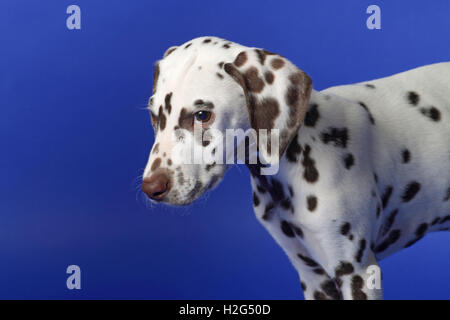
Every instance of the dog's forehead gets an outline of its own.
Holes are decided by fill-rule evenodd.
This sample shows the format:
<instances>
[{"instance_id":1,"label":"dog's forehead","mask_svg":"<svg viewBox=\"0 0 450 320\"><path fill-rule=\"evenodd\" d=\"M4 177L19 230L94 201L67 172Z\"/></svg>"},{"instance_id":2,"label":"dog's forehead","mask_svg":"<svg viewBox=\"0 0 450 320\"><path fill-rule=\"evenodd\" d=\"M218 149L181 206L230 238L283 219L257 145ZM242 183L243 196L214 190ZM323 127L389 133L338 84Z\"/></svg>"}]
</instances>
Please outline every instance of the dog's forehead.
<instances>
[{"instance_id":1,"label":"dog's forehead","mask_svg":"<svg viewBox=\"0 0 450 320\"><path fill-rule=\"evenodd\" d=\"M191 103L198 99L208 99L227 89L227 83L233 82L226 74L224 70L224 64L233 61L238 53L247 48L240 45L226 40L214 37L202 37L191 40L180 46L170 49L164 58L158 62L155 68L158 68L158 77L154 79L156 88L152 101L156 107L164 102L166 95L172 93L172 102L174 106L178 106Z\"/></svg>"}]
</instances>

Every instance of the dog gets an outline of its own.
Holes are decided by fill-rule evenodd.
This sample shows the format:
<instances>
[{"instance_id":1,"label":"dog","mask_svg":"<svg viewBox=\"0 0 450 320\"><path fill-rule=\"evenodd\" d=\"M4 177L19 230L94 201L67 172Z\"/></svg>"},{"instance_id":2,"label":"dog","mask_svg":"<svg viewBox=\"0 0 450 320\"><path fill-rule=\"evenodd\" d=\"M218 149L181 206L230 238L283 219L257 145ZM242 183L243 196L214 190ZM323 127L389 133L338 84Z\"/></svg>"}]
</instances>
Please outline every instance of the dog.
<instances>
[{"instance_id":1,"label":"dog","mask_svg":"<svg viewBox=\"0 0 450 320\"><path fill-rule=\"evenodd\" d=\"M379 260L413 244L430 232L450 230L450 62L421 67L385 78L349 85L337 86L319 92L312 89L311 78L283 56L258 48L252 48L214 37L199 37L180 46L169 48L155 66L153 94L148 105L156 137L143 176L142 190L152 201L175 205L187 205L218 184L231 164L216 162L189 164L174 160L176 148L179 159L190 152L185 140L194 136L193 126L223 132L227 129L279 131L277 154L279 169L274 175L262 175L260 170L275 162L248 164L253 192L253 206L257 218L282 248L299 274L305 299L383 299L382 289L367 270L377 270ZM210 156L218 151L222 138L209 141L193 138L194 144ZM258 154L270 155L269 142L258 145ZM174 139L173 132L181 130L182 134ZM231 152L233 148L225 148L224 154Z\"/></svg>"}]
</instances>

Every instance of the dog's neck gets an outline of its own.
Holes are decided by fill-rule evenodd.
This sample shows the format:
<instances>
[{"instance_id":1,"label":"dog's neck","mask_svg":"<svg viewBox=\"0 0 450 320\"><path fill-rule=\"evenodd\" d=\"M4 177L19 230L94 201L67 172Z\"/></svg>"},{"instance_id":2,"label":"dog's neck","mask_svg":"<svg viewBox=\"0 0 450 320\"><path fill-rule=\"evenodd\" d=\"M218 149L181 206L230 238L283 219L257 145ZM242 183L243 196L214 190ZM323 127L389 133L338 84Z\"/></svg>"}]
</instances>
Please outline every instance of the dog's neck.
<instances>
[{"instance_id":1,"label":"dog's neck","mask_svg":"<svg viewBox=\"0 0 450 320\"><path fill-rule=\"evenodd\" d=\"M253 181L259 189L263 189L269 193L274 201L280 203L288 198L286 193L287 191L285 187L273 181L283 181L286 185L293 185L293 180L297 177L286 170L289 162L288 157L292 157L292 153L298 152L299 156L301 152L301 148L293 139L298 139L296 134L290 142L295 144L287 147L288 148L281 157L279 161L279 169L277 173L273 175L265 175L261 174L264 165L258 161L258 164L248 164L247 167L248 167ZM308 110L314 105L329 99L327 95L313 89L310 97ZM302 128L304 125L303 123L297 134L301 134Z\"/></svg>"}]
</instances>

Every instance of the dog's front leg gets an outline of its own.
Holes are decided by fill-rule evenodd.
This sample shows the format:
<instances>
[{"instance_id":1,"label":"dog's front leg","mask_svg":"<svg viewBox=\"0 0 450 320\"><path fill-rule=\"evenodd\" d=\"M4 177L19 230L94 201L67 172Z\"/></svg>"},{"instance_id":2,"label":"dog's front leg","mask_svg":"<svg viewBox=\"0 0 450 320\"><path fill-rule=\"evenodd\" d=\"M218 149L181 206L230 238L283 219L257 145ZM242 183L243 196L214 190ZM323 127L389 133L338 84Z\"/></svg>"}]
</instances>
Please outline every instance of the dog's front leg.
<instances>
[{"instance_id":1,"label":"dog's front leg","mask_svg":"<svg viewBox=\"0 0 450 320\"><path fill-rule=\"evenodd\" d=\"M324 250L326 257L327 264L325 268L334 279L338 286L344 300L378 300L383 298L381 275L381 271L374 253L367 246L365 240L351 242L350 245L343 246L338 243L334 246L330 245L326 246L325 241L320 244L322 248L329 248Z\"/></svg>"},{"instance_id":2,"label":"dog's front leg","mask_svg":"<svg viewBox=\"0 0 450 320\"><path fill-rule=\"evenodd\" d=\"M301 241L301 235L299 231L289 225L276 214L274 213L268 221L257 215L262 224L275 240L280 245L299 274L301 285L305 299L309 300L342 299L342 295L335 280L327 274L323 267L318 262L313 259Z\"/></svg>"}]
</instances>

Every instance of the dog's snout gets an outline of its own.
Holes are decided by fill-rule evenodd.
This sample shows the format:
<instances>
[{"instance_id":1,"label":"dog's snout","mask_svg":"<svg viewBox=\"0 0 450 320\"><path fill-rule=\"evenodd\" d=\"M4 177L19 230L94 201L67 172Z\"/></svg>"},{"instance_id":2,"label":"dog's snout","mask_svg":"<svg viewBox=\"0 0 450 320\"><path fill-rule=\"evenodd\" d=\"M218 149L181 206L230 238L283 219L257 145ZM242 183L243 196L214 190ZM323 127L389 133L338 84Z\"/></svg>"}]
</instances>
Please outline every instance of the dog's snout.
<instances>
[{"instance_id":1,"label":"dog's snout","mask_svg":"<svg viewBox=\"0 0 450 320\"><path fill-rule=\"evenodd\" d=\"M142 187L143 192L150 198L154 200L162 200L166 194L170 191L171 186L169 176L164 172L158 172L160 173L155 173L148 177L143 180Z\"/></svg>"}]
</instances>

